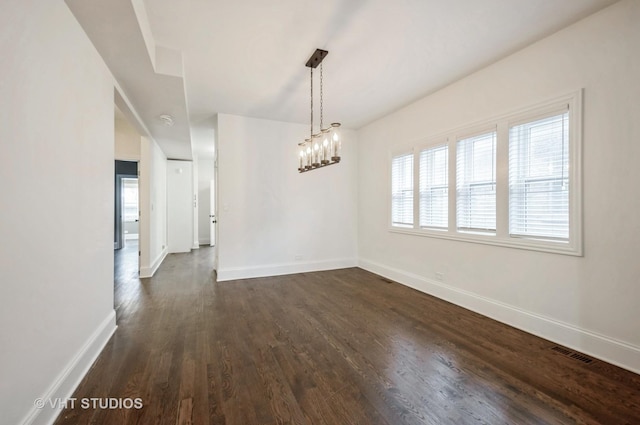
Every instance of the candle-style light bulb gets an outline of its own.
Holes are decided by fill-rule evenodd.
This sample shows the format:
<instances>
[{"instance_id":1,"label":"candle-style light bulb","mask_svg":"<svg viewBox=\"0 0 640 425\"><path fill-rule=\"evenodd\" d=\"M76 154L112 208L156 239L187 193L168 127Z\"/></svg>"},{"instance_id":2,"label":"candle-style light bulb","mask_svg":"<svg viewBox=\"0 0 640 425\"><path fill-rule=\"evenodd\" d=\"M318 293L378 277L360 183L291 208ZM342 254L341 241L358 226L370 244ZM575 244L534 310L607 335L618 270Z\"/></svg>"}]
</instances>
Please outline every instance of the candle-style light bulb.
<instances>
[{"instance_id":1,"label":"candle-style light bulb","mask_svg":"<svg viewBox=\"0 0 640 425\"><path fill-rule=\"evenodd\" d=\"M303 165L304 159L304 150L302 147L299 152L299 171L305 170L304 169L304 163Z\"/></svg>"},{"instance_id":2,"label":"candle-style light bulb","mask_svg":"<svg viewBox=\"0 0 640 425\"><path fill-rule=\"evenodd\" d=\"M328 164L329 162L328 158L329 156L329 143L328 138L325 137L323 143L322 156L323 158L322 163L324 164Z\"/></svg>"},{"instance_id":3,"label":"candle-style light bulb","mask_svg":"<svg viewBox=\"0 0 640 425\"><path fill-rule=\"evenodd\" d=\"M316 142L313 147L313 164L315 167L319 166L319 144Z\"/></svg>"},{"instance_id":4,"label":"candle-style light bulb","mask_svg":"<svg viewBox=\"0 0 640 425\"><path fill-rule=\"evenodd\" d=\"M341 143L340 136L338 130L339 123L338 126L334 126L332 133L332 156L331 160L337 162L341 161L340 160L340 153Z\"/></svg>"}]
</instances>

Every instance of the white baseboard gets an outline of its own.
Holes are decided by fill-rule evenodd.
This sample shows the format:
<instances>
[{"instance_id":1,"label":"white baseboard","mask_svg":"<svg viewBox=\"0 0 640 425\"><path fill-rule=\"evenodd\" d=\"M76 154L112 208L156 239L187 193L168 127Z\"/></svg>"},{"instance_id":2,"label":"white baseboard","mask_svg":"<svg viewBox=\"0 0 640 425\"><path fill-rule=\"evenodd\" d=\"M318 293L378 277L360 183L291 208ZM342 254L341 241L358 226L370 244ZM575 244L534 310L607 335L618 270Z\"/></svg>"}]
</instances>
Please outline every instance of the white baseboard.
<instances>
[{"instance_id":1,"label":"white baseboard","mask_svg":"<svg viewBox=\"0 0 640 425\"><path fill-rule=\"evenodd\" d=\"M239 268L226 268L217 270L217 281L225 281L252 278L274 276L299 273L355 267L359 264L356 258L350 259L339 259L311 262L300 262L281 264L277 264Z\"/></svg>"},{"instance_id":2,"label":"white baseboard","mask_svg":"<svg viewBox=\"0 0 640 425\"><path fill-rule=\"evenodd\" d=\"M455 304L516 328L600 359L631 371L640 374L640 347L635 346L576 326L521 309L517 307L481 296L476 294L446 285L440 282L384 265L370 260L360 259L358 267L390 279L409 287Z\"/></svg>"},{"instance_id":3,"label":"white baseboard","mask_svg":"<svg viewBox=\"0 0 640 425\"><path fill-rule=\"evenodd\" d=\"M67 365L57 377L46 392L39 398L43 400L65 400L71 397L73 393L93 364L117 328L115 310L112 310L109 314L97 328ZM34 406L29 412L26 417L21 423L23 425L49 425L53 423L61 411L57 406L51 407L50 403L45 405L42 409L38 409Z\"/></svg>"},{"instance_id":4,"label":"white baseboard","mask_svg":"<svg viewBox=\"0 0 640 425\"><path fill-rule=\"evenodd\" d=\"M140 271L139 273L141 278L151 278L160 266L166 257L169 249L165 248L149 267L140 267Z\"/></svg>"}]
</instances>

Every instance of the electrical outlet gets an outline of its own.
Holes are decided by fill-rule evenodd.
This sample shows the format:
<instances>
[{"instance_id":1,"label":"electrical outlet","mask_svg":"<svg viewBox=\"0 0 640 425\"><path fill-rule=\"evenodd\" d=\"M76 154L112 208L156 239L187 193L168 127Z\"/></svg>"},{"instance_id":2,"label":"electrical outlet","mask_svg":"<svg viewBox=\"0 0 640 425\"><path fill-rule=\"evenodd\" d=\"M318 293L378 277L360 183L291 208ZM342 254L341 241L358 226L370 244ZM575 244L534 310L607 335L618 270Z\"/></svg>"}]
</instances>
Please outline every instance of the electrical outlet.
<instances>
[{"instance_id":1,"label":"electrical outlet","mask_svg":"<svg viewBox=\"0 0 640 425\"><path fill-rule=\"evenodd\" d=\"M435 275L435 279L438 281L443 282L444 280L444 273L440 272L436 272Z\"/></svg>"}]
</instances>

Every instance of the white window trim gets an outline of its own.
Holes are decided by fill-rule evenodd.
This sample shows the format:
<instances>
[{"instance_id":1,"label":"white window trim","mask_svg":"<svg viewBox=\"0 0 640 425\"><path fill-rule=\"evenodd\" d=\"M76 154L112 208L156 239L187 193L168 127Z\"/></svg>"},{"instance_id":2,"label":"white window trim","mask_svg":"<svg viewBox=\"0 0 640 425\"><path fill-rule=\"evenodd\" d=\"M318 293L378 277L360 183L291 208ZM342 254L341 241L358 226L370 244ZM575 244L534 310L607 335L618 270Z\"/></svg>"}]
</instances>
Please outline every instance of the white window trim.
<instances>
[{"instance_id":1,"label":"white window trim","mask_svg":"<svg viewBox=\"0 0 640 425\"><path fill-rule=\"evenodd\" d=\"M412 147L390 153L390 158L401 153L414 153L414 228L404 228L391 225L391 191L389 186L388 230L393 233L403 234L529 250L576 256L583 256L582 183L582 89L559 97L440 134L418 142ZM509 127L531 120L559 109L564 105L568 105L570 130L569 135L570 186L569 209L569 242L563 242L509 236L508 203L509 202L508 171ZM477 234L457 231L456 212L456 160L456 141L487 128L497 129L496 159L497 163L496 177L497 181L496 208L496 234ZM424 149L437 146L448 143L449 159L449 216L448 229L419 228L418 193L416 189L419 185L419 168L415 162L419 161L419 152ZM390 171L387 180L390 186Z\"/></svg>"}]
</instances>

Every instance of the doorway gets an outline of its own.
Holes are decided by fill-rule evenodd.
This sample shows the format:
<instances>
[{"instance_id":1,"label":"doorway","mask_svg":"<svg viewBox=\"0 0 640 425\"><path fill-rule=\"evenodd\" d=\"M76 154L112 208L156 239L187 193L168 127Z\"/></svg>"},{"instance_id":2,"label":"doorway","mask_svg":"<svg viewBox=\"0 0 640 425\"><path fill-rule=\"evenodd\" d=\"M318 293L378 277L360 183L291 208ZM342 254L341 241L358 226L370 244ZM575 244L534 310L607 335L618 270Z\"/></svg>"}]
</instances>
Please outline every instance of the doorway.
<instances>
[{"instance_id":1,"label":"doorway","mask_svg":"<svg viewBox=\"0 0 640 425\"><path fill-rule=\"evenodd\" d=\"M127 240L131 241L138 240L139 236L139 202L138 179L138 163L134 161L125 161L115 160L114 215L114 249L118 250L125 247Z\"/></svg>"},{"instance_id":2,"label":"doorway","mask_svg":"<svg viewBox=\"0 0 640 425\"><path fill-rule=\"evenodd\" d=\"M116 286L121 282L139 278L139 201L138 178L138 163L134 161L123 161L115 160L115 181L114 242L114 282Z\"/></svg>"},{"instance_id":3,"label":"doorway","mask_svg":"<svg viewBox=\"0 0 640 425\"><path fill-rule=\"evenodd\" d=\"M139 205L138 182L138 178L124 177L121 181L122 207L121 220L121 226L123 234L121 238L123 241L125 247L134 241L136 245L139 238Z\"/></svg>"}]
</instances>

